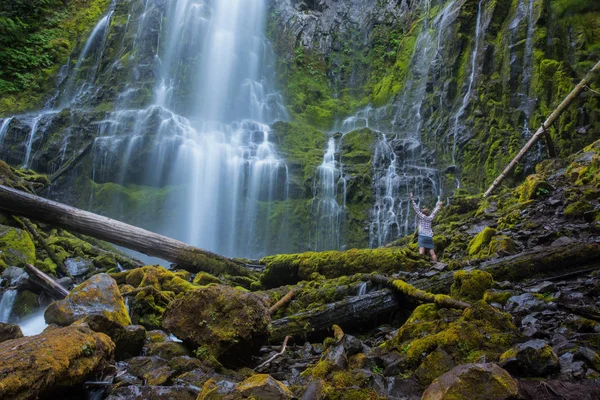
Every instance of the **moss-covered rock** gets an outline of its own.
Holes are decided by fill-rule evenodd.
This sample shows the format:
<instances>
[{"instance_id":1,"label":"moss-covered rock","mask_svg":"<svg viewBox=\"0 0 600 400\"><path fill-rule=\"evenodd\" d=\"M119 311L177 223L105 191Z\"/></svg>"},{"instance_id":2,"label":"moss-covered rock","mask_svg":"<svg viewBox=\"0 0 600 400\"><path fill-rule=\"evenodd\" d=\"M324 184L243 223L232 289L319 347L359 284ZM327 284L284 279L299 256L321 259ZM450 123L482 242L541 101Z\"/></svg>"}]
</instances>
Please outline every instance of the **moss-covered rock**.
<instances>
[{"instance_id":1,"label":"moss-covered rock","mask_svg":"<svg viewBox=\"0 0 600 400\"><path fill-rule=\"evenodd\" d=\"M525 181L515 189L515 194L518 198L520 202L523 202L547 197L553 189L546 181L543 177L537 174L533 174L526 177Z\"/></svg>"},{"instance_id":2,"label":"moss-covered rock","mask_svg":"<svg viewBox=\"0 0 600 400\"><path fill-rule=\"evenodd\" d=\"M525 377L544 377L559 370L559 359L550 346L545 341L538 339L534 339L520 344L506 351L500 358L499 365L508 371L515 375Z\"/></svg>"},{"instance_id":3,"label":"moss-covered rock","mask_svg":"<svg viewBox=\"0 0 600 400\"><path fill-rule=\"evenodd\" d=\"M84 326L73 326L49 330L39 335L0 343L0 353L4 355L0 370L0 398L25 399L41 397L49 397L53 394L58 395L66 389L81 384L93 375L92 374L105 366L112 356L114 348L114 344L109 337L101 333L96 333Z\"/></svg>"},{"instance_id":4,"label":"moss-covered rock","mask_svg":"<svg viewBox=\"0 0 600 400\"><path fill-rule=\"evenodd\" d=\"M491 241L492 237L498 233L494 228L487 227L475 236L470 242L467 249L469 256L474 257L484 257L488 255L488 247Z\"/></svg>"},{"instance_id":5,"label":"moss-covered rock","mask_svg":"<svg viewBox=\"0 0 600 400\"><path fill-rule=\"evenodd\" d=\"M22 338L23 334L19 326L14 324L0 323L0 343L4 342L4 341Z\"/></svg>"},{"instance_id":6,"label":"moss-covered rock","mask_svg":"<svg viewBox=\"0 0 600 400\"><path fill-rule=\"evenodd\" d=\"M130 325L131 321L124 302L116 282L108 274L98 274L89 279L71 291L67 297L63 300L56 301L47 308L44 315L47 323L62 326L69 325L76 321L89 315L97 314L101 315L122 326Z\"/></svg>"},{"instance_id":7,"label":"moss-covered rock","mask_svg":"<svg viewBox=\"0 0 600 400\"><path fill-rule=\"evenodd\" d=\"M276 380L267 374L257 374L239 383L236 390L241 393L245 397L251 397L268 400L286 400L294 397L293 393L282 383Z\"/></svg>"},{"instance_id":8,"label":"moss-covered rock","mask_svg":"<svg viewBox=\"0 0 600 400\"><path fill-rule=\"evenodd\" d=\"M223 282L218 278L206 272L200 272L194 277L193 284L201 286L203 286L207 285L211 283L215 283L222 284Z\"/></svg>"},{"instance_id":9,"label":"moss-covered rock","mask_svg":"<svg viewBox=\"0 0 600 400\"><path fill-rule=\"evenodd\" d=\"M267 307L263 298L252 293L240 291L227 286L219 285L211 285L204 288L194 290L171 302L165 312L163 319L163 326L183 341L195 347L204 346L220 361L226 364L237 364L246 360L257 351L267 338L270 319Z\"/></svg>"},{"instance_id":10,"label":"moss-covered rock","mask_svg":"<svg viewBox=\"0 0 600 400\"><path fill-rule=\"evenodd\" d=\"M0 225L0 260L2 260L5 265L22 267L26 264L34 264L36 260L35 250L35 246L30 236L24 231L20 229L9 227L4 225Z\"/></svg>"},{"instance_id":11,"label":"moss-covered rock","mask_svg":"<svg viewBox=\"0 0 600 400\"><path fill-rule=\"evenodd\" d=\"M491 363L485 364L472 364L460 365L441 376L430 385L423 394L422 400L452 400L459 399L482 400L513 400L518 398L518 383L511 377L509 373L496 365Z\"/></svg>"},{"instance_id":12,"label":"moss-covered rock","mask_svg":"<svg viewBox=\"0 0 600 400\"><path fill-rule=\"evenodd\" d=\"M11 317L18 320L22 319L26 317L38 309L39 305L38 299L38 295L28 290L23 290L18 292L11 313Z\"/></svg>"},{"instance_id":13,"label":"moss-covered rock","mask_svg":"<svg viewBox=\"0 0 600 400\"><path fill-rule=\"evenodd\" d=\"M114 353L116 361L119 361L138 356L142 352L146 339L146 331L143 326L135 325L123 326L103 315L97 314L93 314L85 317L83 320L92 330L108 335L115 344L115 349Z\"/></svg>"},{"instance_id":14,"label":"moss-covered rock","mask_svg":"<svg viewBox=\"0 0 600 400\"><path fill-rule=\"evenodd\" d=\"M479 270L466 271L462 270L454 273L454 281L451 287L451 296L462 300L471 301L475 301L483 299L485 291L491 288L493 284L493 278L491 274L487 272Z\"/></svg>"},{"instance_id":15,"label":"moss-covered rock","mask_svg":"<svg viewBox=\"0 0 600 400\"><path fill-rule=\"evenodd\" d=\"M510 348L517 334L517 329L511 321L510 316L495 309L482 301L474 302L472 307L461 312L456 310L440 309L436 304L425 304L417 307L406 322L388 345L398 350L401 357L400 365L404 372L410 374L421 366L427 356L435 351L442 350L449 355L453 364L460 364L477 361L483 359L490 361L497 360L503 352ZM430 371L427 375L421 377L427 380L436 378ZM450 358L446 364L450 366Z\"/></svg>"}]
</instances>

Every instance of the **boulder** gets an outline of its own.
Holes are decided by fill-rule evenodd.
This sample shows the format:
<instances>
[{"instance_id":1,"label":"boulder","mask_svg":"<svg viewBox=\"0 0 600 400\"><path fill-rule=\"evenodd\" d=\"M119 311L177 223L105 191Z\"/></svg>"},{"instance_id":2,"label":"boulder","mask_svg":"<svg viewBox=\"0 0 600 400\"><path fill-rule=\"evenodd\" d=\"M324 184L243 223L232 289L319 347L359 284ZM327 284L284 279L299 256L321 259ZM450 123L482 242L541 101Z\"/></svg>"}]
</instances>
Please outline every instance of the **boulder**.
<instances>
[{"instance_id":1,"label":"boulder","mask_svg":"<svg viewBox=\"0 0 600 400\"><path fill-rule=\"evenodd\" d=\"M468 301L475 301L483 299L485 291L491 288L493 284L493 277L487 272L478 270L468 271L461 270L456 272L454 275L454 282L451 287L451 296L458 299Z\"/></svg>"},{"instance_id":2,"label":"boulder","mask_svg":"<svg viewBox=\"0 0 600 400\"><path fill-rule=\"evenodd\" d=\"M552 373L559 369L559 359L552 349L544 340L534 339L518 345L503 353L500 359L500 366L513 374L525 377L543 377Z\"/></svg>"},{"instance_id":3,"label":"boulder","mask_svg":"<svg viewBox=\"0 0 600 400\"><path fill-rule=\"evenodd\" d=\"M250 397L267 400L281 400L290 399L294 397L292 392L282 383L276 380L267 374L258 374L248 378L239 384L238 383L237 390L245 397Z\"/></svg>"},{"instance_id":4,"label":"boulder","mask_svg":"<svg viewBox=\"0 0 600 400\"><path fill-rule=\"evenodd\" d=\"M78 320L91 315L103 315L108 319L122 326L126 326L132 324L126 308L124 300L119 291L116 281L107 274L98 274L87 280L72 290L64 300L56 301L47 308L44 315L45 319L48 324L56 324L60 326L67 326Z\"/></svg>"},{"instance_id":5,"label":"boulder","mask_svg":"<svg viewBox=\"0 0 600 400\"><path fill-rule=\"evenodd\" d=\"M21 229L0 225L0 262L1 266L2 262L7 266L16 266L21 267L27 264L34 264L36 259L35 254L35 247L29 235Z\"/></svg>"},{"instance_id":6,"label":"boulder","mask_svg":"<svg viewBox=\"0 0 600 400\"><path fill-rule=\"evenodd\" d=\"M92 265L92 261L90 260L79 258L68 258L64 260L64 264L67 270L71 276L76 277L82 276L88 273Z\"/></svg>"},{"instance_id":7,"label":"boulder","mask_svg":"<svg viewBox=\"0 0 600 400\"><path fill-rule=\"evenodd\" d=\"M14 324L8 324L0 322L0 343L9 340L16 339L24 337L24 336L19 326Z\"/></svg>"},{"instance_id":8,"label":"boulder","mask_svg":"<svg viewBox=\"0 0 600 400\"><path fill-rule=\"evenodd\" d=\"M92 329L97 332L101 332L108 335L112 339L116 346L115 353L115 357L117 361L123 360L140 355L145 344L146 340L146 331L144 327L139 325L135 325L123 326L103 315L96 314L85 317L84 321Z\"/></svg>"},{"instance_id":9,"label":"boulder","mask_svg":"<svg viewBox=\"0 0 600 400\"><path fill-rule=\"evenodd\" d=\"M441 376L432 383L423 393L422 400L445 400L458 399L481 400L506 400L518 398L518 384L511 376L508 372L492 363L486 363L482 364L466 364L457 366Z\"/></svg>"},{"instance_id":10,"label":"boulder","mask_svg":"<svg viewBox=\"0 0 600 400\"><path fill-rule=\"evenodd\" d=\"M246 360L259 351L261 346L268 337L268 329L270 322L270 316L264 299L252 293L240 291L228 286L220 285L212 285L207 287L187 292L181 297L171 302L165 311L163 318L163 325L167 331L172 333L189 345L195 347L203 347L221 362L230 365L237 365Z\"/></svg>"},{"instance_id":11,"label":"boulder","mask_svg":"<svg viewBox=\"0 0 600 400\"><path fill-rule=\"evenodd\" d=\"M62 328L51 329L39 335L0 343L0 354L2 354L2 363L0 367L0 398L21 399L48 398L54 393L58 394L62 390L81 384L94 374L102 369L112 357L115 345L107 335L95 332L83 325Z\"/></svg>"}]
</instances>

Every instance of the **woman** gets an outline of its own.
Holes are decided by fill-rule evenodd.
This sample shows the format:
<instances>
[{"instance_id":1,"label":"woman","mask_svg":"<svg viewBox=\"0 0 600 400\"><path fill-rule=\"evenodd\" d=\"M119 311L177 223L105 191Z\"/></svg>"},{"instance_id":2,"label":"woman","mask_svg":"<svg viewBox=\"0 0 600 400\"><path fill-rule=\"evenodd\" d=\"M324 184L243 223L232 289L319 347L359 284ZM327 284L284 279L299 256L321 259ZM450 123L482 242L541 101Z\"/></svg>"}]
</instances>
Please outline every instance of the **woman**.
<instances>
[{"instance_id":1,"label":"woman","mask_svg":"<svg viewBox=\"0 0 600 400\"><path fill-rule=\"evenodd\" d=\"M419 235L418 239L419 253L424 256L425 252L425 249L428 249L432 259L432 261L437 262L437 257L434 251L434 247L432 226L432 222L435 216L442 206L441 200L430 215L428 208L424 207L420 211L413 198L413 194L411 191L410 196L410 200L418 218L418 227Z\"/></svg>"}]
</instances>

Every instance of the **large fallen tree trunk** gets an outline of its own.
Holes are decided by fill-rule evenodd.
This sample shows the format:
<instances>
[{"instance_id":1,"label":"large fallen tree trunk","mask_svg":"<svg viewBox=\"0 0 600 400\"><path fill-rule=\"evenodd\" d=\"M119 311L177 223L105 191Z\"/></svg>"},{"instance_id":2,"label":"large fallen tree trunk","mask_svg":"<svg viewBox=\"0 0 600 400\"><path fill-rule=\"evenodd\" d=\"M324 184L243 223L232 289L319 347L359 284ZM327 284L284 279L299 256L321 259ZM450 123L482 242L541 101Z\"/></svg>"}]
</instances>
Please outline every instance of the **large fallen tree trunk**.
<instances>
[{"instance_id":1,"label":"large fallen tree trunk","mask_svg":"<svg viewBox=\"0 0 600 400\"><path fill-rule=\"evenodd\" d=\"M25 269L29 277L30 281L39 287L51 297L57 300L61 300L65 298L69 293L69 291L59 284L46 274L30 264L26 264Z\"/></svg>"},{"instance_id":2,"label":"large fallen tree trunk","mask_svg":"<svg viewBox=\"0 0 600 400\"><path fill-rule=\"evenodd\" d=\"M273 330L271 336L271 340L275 342L279 342L287 336L302 337L314 332L321 332L330 329L334 324L341 325L370 320L375 316L391 312L399 307L397 296L390 289L385 289L366 294L366 295L348 298L339 302L328 304L319 308L272 321Z\"/></svg>"},{"instance_id":3,"label":"large fallen tree trunk","mask_svg":"<svg viewBox=\"0 0 600 400\"><path fill-rule=\"evenodd\" d=\"M511 256L484 262L475 268L490 273L497 282L506 280L516 282L542 276L546 277L555 275L596 264L600 263L600 244L596 243L577 242L555 247L546 247L521 253ZM409 282L414 286L420 289L440 293L448 293L453 280L454 272L447 272L439 275Z\"/></svg>"},{"instance_id":4,"label":"large fallen tree trunk","mask_svg":"<svg viewBox=\"0 0 600 400\"><path fill-rule=\"evenodd\" d=\"M523 156L527 153L539 138L544 134L548 135L547 130L554 122L569 106L580 94L592 79L594 75L600 72L600 60L563 100L555 110L550 115L515 157L495 180L486 192L485 191L484 197L488 197L492 193L519 162Z\"/></svg>"},{"instance_id":5,"label":"large fallen tree trunk","mask_svg":"<svg viewBox=\"0 0 600 400\"><path fill-rule=\"evenodd\" d=\"M180 267L193 272L205 271L213 274L228 273L234 275L249 275L249 270L245 268L243 263L191 246L187 244L128 224L36 196L4 186L0 184L0 208L12 213L40 221L53 224L134 250L175 263Z\"/></svg>"}]
</instances>

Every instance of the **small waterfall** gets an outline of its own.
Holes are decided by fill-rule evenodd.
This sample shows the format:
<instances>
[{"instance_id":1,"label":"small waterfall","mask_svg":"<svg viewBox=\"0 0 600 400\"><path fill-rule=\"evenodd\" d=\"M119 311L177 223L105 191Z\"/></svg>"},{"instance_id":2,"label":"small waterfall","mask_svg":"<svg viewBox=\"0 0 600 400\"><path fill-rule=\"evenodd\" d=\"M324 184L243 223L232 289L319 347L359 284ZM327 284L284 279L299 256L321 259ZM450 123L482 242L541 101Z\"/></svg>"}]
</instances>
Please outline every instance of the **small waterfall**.
<instances>
[{"instance_id":1,"label":"small waterfall","mask_svg":"<svg viewBox=\"0 0 600 400\"><path fill-rule=\"evenodd\" d=\"M452 131L453 144L452 151L452 159L453 163L456 163L456 155L457 143L460 134L459 131L464 129L464 126L460 126L460 120L464 114L469 104L474 84L477 74L477 63L480 45L480 37L482 37L488 24L481 23L482 15L482 4L484 0L480 0L478 6L478 11L476 23L475 36L471 58L471 68L467 88L459 109L455 114Z\"/></svg>"},{"instance_id":2,"label":"small waterfall","mask_svg":"<svg viewBox=\"0 0 600 400\"><path fill-rule=\"evenodd\" d=\"M17 293L17 289L7 289L2 296L0 303L0 322L4 323L8 323L12 310L15 300Z\"/></svg>"},{"instance_id":3,"label":"small waterfall","mask_svg":"<svg viewBox=\"0 0 600 400\"><path fill-rule=\"evenodd\" d=\"M359 285L357 296L362 296L366 294L367 292L367 282L364 282Z\"/></svg>"},{"instance_id":4,"label":"small waterfall","mask_svg":"<svg viewBox=\"0 0 600 400\"><path fill-rule=\"evenodd\" d=\"M2 124L0 126L0 150L2 147L2 143L3 145L4 138L8 130L10 124L13 119L13 117L9 117L2 120Z\"/></svg>"},{"instance_id":5,"label":"small waterfall","mask_svg":"<svg viewBox=\"0 0 600 400\"><path fill-rule=\"evenodd\" d=\"M41 114L36 117L33 120L29 137L27 142L26 149L25 158L23 164L23 168L26 169L30 166L29 165L33 144L39 123L44 114Z\"/></svg>"},{"instance_id":6,"label":"small waterfall","mask_svg":"<svg viewBox=\"0 0 600 400\"><path fill-rule=\"evenodd\" d=\"M75 99L84 95L87 89L93 86L93 82L98 71L104 45L108 31L113 10L111 9L96 25L89 36L81 52L71 75L67 80L63 94L62 94L59 108L63 109L69 106ZM99 43L100 52L94 60L94 64L90 66L92 71L86 70L82 77L82 67L84 62L88 61L88 55L91 47ZM81 83L79 81L83 79Z\"/></svg>"},{"instance_id":7,"label":"small waterfall","mask_svg":"<svg viewBox=\"0 0 600 400\"><path fill-rule=\"evenodd\" d=\"M311 246L315 251L330 250L338 250L342 247L340 233L342 221L345 216L346 181L343 175L343 164L335 159L336 153L338 153L339 143L336 143L336 139L332 136L328 141L327 149L324 155L322 164L318 167L316 177L313 188L313 193L312 208L316 223L316 231Z\"/></svg>"}]
</instances>

